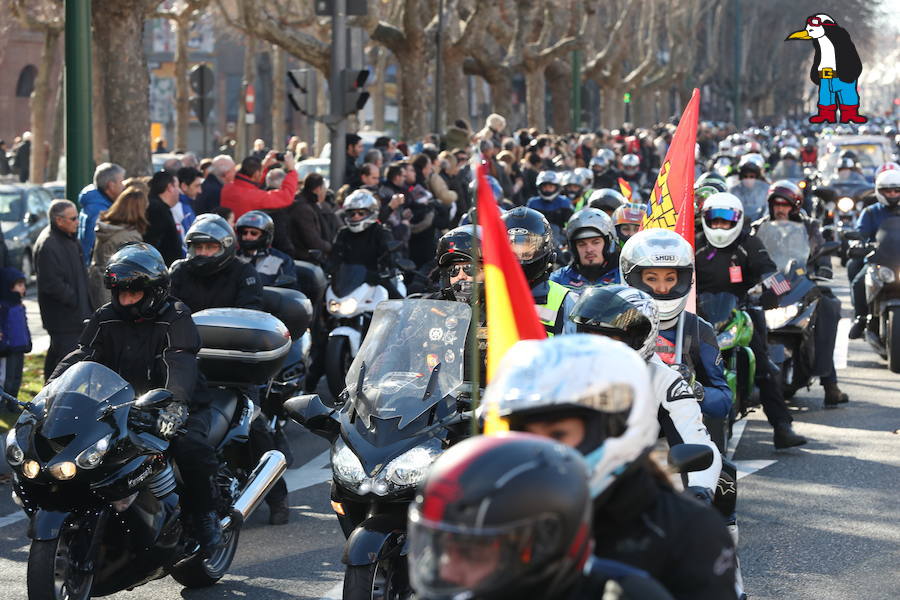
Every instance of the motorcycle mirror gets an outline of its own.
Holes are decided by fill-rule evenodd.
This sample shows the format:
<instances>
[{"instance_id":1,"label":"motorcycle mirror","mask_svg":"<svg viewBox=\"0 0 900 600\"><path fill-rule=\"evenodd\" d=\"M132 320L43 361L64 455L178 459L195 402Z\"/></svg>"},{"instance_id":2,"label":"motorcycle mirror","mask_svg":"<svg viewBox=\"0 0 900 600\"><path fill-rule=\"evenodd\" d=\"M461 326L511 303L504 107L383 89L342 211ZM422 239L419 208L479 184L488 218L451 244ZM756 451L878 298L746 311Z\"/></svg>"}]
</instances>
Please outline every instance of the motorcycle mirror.
<instances>
[{"instance_id":1,"label":"motorcycle mirror","mask_svg":"<svg viewBox=\"0 0 900 600\"><path fill-rule=\"evenodd\" d=\"M285 411L290 418L313 433L320 436L333 441L337 436L341 425L334 417L334 410L326 406L317 394L306 394L289 399L283 405Z\"/></svg>"},{"instance_id":2,"label":"motorcycle mirror","mask_svg":"<svg viewBox=\"0 0 900 600\"><path fill-rule=\"evenodd\" d=\"M154 389L144 393L136 400L134 406L139 409L150 409L157 408L172 401L173 397L172 393L168 390L160 388L158 389Z\"/></svg>"},{"instance_id":3,"label":"motorcycle mirror","mask_svg":"<svg viewBox=\"0 0 900 600\"><path fill-rule=\"evenodd\" d=\"M679 444L670 448L668 455L668 461L670 465L676 472L683 473L703 471L711 466L713 461L713 454L712 449L707 446L700 444Z\"/></svg>"}]
</instances>

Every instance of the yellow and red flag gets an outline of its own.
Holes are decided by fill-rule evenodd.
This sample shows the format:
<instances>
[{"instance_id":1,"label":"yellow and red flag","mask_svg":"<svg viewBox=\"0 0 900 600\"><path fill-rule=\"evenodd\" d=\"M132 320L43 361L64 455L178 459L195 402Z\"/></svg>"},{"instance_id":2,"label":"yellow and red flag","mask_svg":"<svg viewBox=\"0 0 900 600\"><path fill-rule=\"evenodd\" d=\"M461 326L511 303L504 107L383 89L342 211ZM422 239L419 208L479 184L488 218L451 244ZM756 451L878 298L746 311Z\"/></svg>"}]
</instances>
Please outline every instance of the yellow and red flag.
<instances>
[{"instance_id":1,"label":"yellow and red flag","mask_svg":"<svg viewBox=\"0 0 900 600\"><path fill-rule=\"evenodd\" d=\"M641 229L654 228L664 228L676 231L694 247L695 242L694 229L694 211L693 190L695 166L695 146L699 114L700 98L699 90L695 88L691 98L682 115L663 162L650 196Z\"/></svg>"},{"instance_id":2,"label":"yellow and red flag","mask_svg":"<svg viewBox=\"0 0 900 600\"><path fill-rule=\"evenodd\" d=\"M628 203L632 203L632 189L629 183L623 178L619 177L618 180L619 187L622 194L625 198Z\"/></svg>"}]
</instances>

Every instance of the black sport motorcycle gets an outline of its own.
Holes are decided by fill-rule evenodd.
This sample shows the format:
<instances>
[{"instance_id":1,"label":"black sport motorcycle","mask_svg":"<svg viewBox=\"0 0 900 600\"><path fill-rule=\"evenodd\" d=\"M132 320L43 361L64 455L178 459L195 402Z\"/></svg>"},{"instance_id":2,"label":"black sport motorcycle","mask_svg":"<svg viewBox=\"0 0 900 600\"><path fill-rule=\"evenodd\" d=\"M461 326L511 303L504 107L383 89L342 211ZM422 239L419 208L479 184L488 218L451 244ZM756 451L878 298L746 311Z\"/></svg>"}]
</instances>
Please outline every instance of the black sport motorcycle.
<instances>
[{"instance_id":1,"label":"black sport motorcycle","mask_svg":"<svg viewBox=\"0 0 900 600\"><path fill-rule=\"evenodd\" d=\"M332 442L331 461L333 473L332 504L347 539L343 556L346 567L343 594L345 600L408 598L411 594L406 561L408 508L417 487L435 457L466 434L470 413L464 395L468 389L464 381L464 350L472 310L467 304L435 300L412 299L381 302L375 311L369 332L348 372L342 406L331 410L314 394L288 400L284 409L295 421Z\"/></svg>"},{"instance_id":2,"label":"black sport motorcycle","mask_svg":"<svg viewBox=\"0 0 900 600\"><path fill-rule=\"evenodd\" d=\"M855 231L853 237L858 245L851 247L851 256L866 258L865 292L869 315L865 332L866 341L888 362L888 367L892 372L900 373L900 217L891 217L882 223L876 235L874 244L859 243L859 233Z\"/></svg>"},{"instance_id":3,"label":"black sport motorcycle","mask_svg":"<svg viewBox=\"0 0 900 600\"><path fill-rule=\"evenodd\" d=\"M242 388L276 373L288 349L286 328L273 317L260 312L237 309L214 309L193 315L204 344L198 362L211 383L209 391L211 419L209 438L221 460L216 482L225 543L208 558L201 552L179 503L180 476L177 467L167 455L168 443L159 415L171 403L172 395L164 389L152 390L136 398L134 389L115 372L95 362L77 363L43 389L32 402L22 404L25 410L7 437L5 453L14 475L13 497L30 519L28 534L32 541L28 559L27 582L29 600L83 600L127 590L169 574L185 587L211 586L227 573L236 552L241 527L285 470L285 458L278 450L265 453L258 462L251 460L247 442L250 425L257 412Z\"/></svg>"}]
</instances>

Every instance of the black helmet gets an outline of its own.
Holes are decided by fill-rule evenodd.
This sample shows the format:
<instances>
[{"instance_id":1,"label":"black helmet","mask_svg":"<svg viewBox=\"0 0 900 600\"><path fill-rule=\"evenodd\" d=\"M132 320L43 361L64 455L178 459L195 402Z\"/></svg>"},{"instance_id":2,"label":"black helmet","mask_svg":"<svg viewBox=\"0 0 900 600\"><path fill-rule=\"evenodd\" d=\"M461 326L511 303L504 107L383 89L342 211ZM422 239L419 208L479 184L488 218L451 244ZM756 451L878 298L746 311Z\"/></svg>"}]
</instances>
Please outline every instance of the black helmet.
<instances>
[{"instance_id":1,"label":"black helmet","mask_svg":"<svg viewBox=\"0 0 900 600\"><path fill-rule=\"evenodd\" d=\"M257 210L246 212L237 220L235 228L238 236L239 249L242 251L256 251L266 249L270 247L274 238L274 222L272 218L264 212ZM241 233L243 228L252 228L260 230L263 234L255 240L245 240L241 239Z\"/></svg>"},{"instance_id":2,"label":"black helmet","mask_svg":"<svg viewBox=\"0 0 900 600\"><path fill-rule=\"evenodd\" d=\"M409 526L409 556L411 580L414 588L425 597L433 599L470 598L487 599L560 597L576 583L591 553L590 534L592 507L586 462L575 451L549 439L521 433L510 433L499 436L470 438L448 449L432 465L410 509Z\"/></svg>"},{"instance_id":3,"label":"black helmet","mask_svg":"<svg viewBox=\"0 0 900 600\"><path fill-rule=\"evenodd\" d=\"M531 287L543 282L548 278L555 260L555 255L552 230L546 218L539 212L533 209L525 207L517 207L501 215L506 226L509 240L524 271L527 280Z\"/></svg>"},{"instance_id":4,"label":"black helmet","mask_svg":"<svg viewBox=\"0 0 900 600\"><path fill-rule=\"evenodd\" d=\"M600 287L592 287L585 290L578 299L569 317L577 325L578 333L597 333L622 341L640 354L645 360L650 358L655 350L659 328L659 313L654 300L649 294L625 285L612 285Z\"/></svg>"},{"instance_id":5,"label":"black helmet","mask_svg":"<svg viewBox=\"0 0 900 600\"><path fill-rule=\"evenodd\" d=\"M206 213L197 217L185 236L185 240L187 247L187 265L196 275L207 276L217 272L226 266L228 262L234 258L236 250L235 235L231 227L223 217L210 213ZM195 253L195 243L213 242L220 244L220 249L214 256L200 256Z\"/></svg>"},{"instance_id":6,"label":"black helmet","mask_svg":"<svg viewBox=\"0 0 900 600\"><path fill-rule=\"evenodd\" d=\"M127 244L111 256L107 264L104 275L104 286L111 291L111 301L113 308L123 319L130 320L149 319L157 315L164 306L169 295L170 285L170 274L159 251L151 245L143 242ZM122 306L119 301L119 290L132 291L144 291L144 296L140 301L130 306Z\"/></svg>"},{"instance_id":7,"label":"black helmet","mask_svg":"<svg viewBox=\"0 0 900 600\"><path fill-rule=\"evenodd\" d=\"M594 191L589 197L588 202L589 207L599 209L606 213L607 215L611 215L617 208L627 203L625 197L619 192L610 188L603 188Z\"/></svg>"},{"instance_id":8,"label":"black helmet","mask_svg":"<svg viewBox=\"0 0 900 600\"><path fill-rule=\"evenodd\" d=\"M475 240L475 235L480 240L480 226L476 234L474 225L463 225L447 232L439 239L437 253L441 289L448 291L459 301L468 302L472 295L473 288L472 281L462 281L450 286L451 268L460 268L458 264L463 263L461 267L468 270L474 256L480 260L480 255L475 254L478 249Z\"/></svg>"}]
</instances>

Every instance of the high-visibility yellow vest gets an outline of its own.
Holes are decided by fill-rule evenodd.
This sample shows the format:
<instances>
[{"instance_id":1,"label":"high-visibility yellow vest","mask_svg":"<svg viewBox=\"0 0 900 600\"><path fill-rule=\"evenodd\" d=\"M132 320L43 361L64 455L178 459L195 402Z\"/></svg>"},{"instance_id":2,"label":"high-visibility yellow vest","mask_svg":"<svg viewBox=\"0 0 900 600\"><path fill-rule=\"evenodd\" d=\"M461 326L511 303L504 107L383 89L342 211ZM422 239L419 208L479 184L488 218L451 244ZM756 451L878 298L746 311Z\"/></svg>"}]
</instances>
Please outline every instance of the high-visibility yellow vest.
<instances>
[{"instance_id":1,"label":"high-visibility yellow vest","mask_svg":"<svg viewBox=\"0 0 900 600\"><path fill-rule=\"evenodd\" d=\"M564 322L562 312L562 307L567 294L569 293L569 289L562 285L552 281L548 281L549 289L546 302L543 304L536 304L536 310L540 321L544 326L549 337L562 333Z\"/></svg>"}]
</instances>

